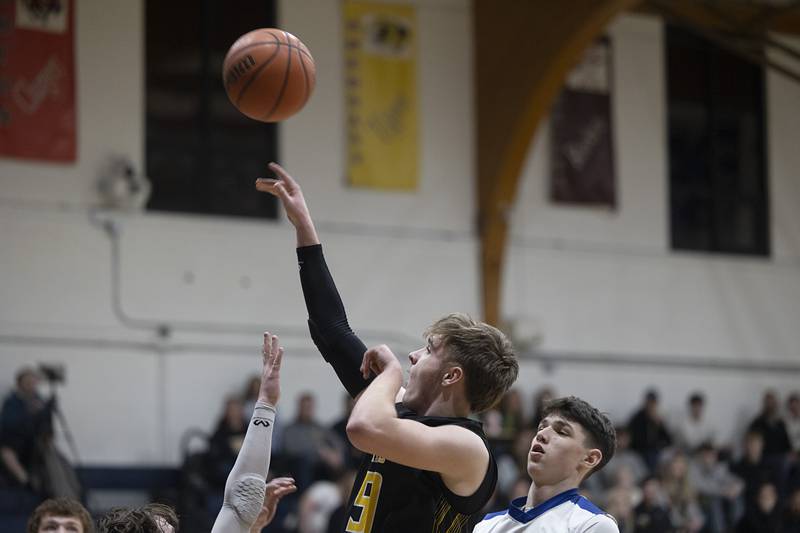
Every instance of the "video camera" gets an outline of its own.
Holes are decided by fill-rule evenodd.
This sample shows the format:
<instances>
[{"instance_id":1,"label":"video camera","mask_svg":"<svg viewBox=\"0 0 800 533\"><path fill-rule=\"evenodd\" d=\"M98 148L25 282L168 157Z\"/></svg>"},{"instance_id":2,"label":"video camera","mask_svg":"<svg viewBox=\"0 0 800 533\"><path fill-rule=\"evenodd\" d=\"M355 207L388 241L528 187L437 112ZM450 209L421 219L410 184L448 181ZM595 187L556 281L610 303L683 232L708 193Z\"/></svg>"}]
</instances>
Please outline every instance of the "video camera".
<instances>
[{"instance_id":1,"label":"video camera","mask_svg":"<svg viewBox=\"0 0 800 533\"><path fill-rule=\"evenodd\" d=\"M46 381L48 381L51 385L60 384L64 384L66 380L66 371L63 364L52 364L40 363L38 367L39 371Z\"/></svg>"}]
</instances>

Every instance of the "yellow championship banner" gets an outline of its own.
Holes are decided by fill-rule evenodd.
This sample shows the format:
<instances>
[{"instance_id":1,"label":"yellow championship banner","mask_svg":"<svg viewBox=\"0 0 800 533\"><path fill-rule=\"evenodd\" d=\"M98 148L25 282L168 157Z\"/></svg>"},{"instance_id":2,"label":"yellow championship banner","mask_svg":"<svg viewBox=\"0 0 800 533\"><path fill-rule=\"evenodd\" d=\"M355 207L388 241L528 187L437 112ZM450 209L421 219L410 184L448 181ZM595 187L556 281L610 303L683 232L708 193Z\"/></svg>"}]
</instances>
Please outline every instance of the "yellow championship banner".
<instances>
[{"instance_id":1,"label":"yellow championship banner","mask_svg":"<svg viewBox=\"0 0 800 533\"><path fill-rule=\"evenodd\" d=\"M418 165L417 70L416 62L417 43L415 10L413 6L345 0L344 5L345 41L345 68L347 128L347 176L350 185L380 189L415 190L418 182Z\"/></svg>"}]
</instances>

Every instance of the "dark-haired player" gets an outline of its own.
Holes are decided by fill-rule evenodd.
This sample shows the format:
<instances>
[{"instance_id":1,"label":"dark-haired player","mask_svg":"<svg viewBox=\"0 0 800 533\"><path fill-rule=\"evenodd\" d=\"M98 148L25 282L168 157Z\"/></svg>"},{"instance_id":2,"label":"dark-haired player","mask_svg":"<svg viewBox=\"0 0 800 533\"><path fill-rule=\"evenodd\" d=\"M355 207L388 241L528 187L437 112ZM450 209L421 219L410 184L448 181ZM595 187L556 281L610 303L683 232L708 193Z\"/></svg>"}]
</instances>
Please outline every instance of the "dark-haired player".
<instances>
[{"instance_id":1,"label":"dark-haired player","mask_svg":"<svg viewBox=\"0 0 800 533\"><path fill-rule=\"evenodd\" d=\"M585 401L573 396L554 400L547 404L529 453L527 469L532 481L527 497L521 497L512 501L507 510L488 515L474 528L474 533L620 533L615 520L578 493L578 487L582 480L602 468L613 456L616 445L615 429L607 417Z\"/></svg>"},{"instance_id":2,"label":"dark-haired player","mask_svg":"<svg viewBox=\"0 0 800 533\"><path fill-rule=\"evenodd\" d=\"M351 533L406 532L456 533L470 531L495 488L497 468L480 425L466 417L491 407L515 380L519 369L510 342L498 329L455 313L433 323L426 333L426 346L409 354L411 367L406 389L402 389L402 367L386 345L368 350L348 325L345 310L324 259L322 249L299 185L279 166L273 163L270 168L280 179L258 179L257 189L277 196L296 230L301 282L309 316L311 337L356 402L346 430L352 443L367 454L360 467L349 502L349 517L344 530Z\"/></svg>"}]
</instances>

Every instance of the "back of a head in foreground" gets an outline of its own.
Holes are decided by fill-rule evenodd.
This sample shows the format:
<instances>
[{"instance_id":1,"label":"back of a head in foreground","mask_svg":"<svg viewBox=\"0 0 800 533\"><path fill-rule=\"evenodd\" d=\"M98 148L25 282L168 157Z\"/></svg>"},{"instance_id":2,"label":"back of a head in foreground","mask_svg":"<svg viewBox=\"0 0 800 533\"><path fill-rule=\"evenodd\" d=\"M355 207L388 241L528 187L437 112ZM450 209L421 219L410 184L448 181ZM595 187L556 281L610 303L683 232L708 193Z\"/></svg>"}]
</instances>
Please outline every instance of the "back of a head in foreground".
<instances>
[{"instance_id":1,"label":"back of a head in foreground","mask_svg":"<svg viewBox=\"0 0 800 533\"><path fill-rule=\"evenodd\" d=\"M178 518L173 509L166 505L153 503L141 507L131 508L120 508L114 509L105 515L98 523L98 533L175 533L178 529Z\"/></svg>"},{"instance_id":2,"label":"back of a head in foreground","mask_svg":"<svg viewBox=\"0 0 800 533\"><path fill-rule=\"evenodd\" d=\"M580 425L585 435L585 446L590 449L595 448L601 450L602 458L598 465L587 473L584 479L603 468L612 458L616 449L616 432L614 426L605 414L587 402L574 396L569 396L555 399L549 402L544 409L544 416L557 415L569 421Z\"/></svg>"},{"instance_id":3,"label":"back of a head in foreground","mask_svg":"<svg viewBox=\"0 0 800 533\"><path fill-rule=\"evenodd\" d=\"M477 413L487 410L497 403L514 382L518 374L518 365L512 344L505 334L495 327L475 320L463 313L453 313L434 322L425 332L425 337L436 336L440 337L447 352L447 357L462 367L465 375L467 396L472 412Z\"/></svg>"},{"instance_id":4,"label":"back of a head in foreground","mask_svg":"<svg viewBox=\"0 0 800 533\"><path fill-rule=\"evenodd\" d=\"M56 517L61 518L72 518L81 524L83 533L91 533L93 530L91 517L87 510L80 502L67 498L54 498L45 500L35 509L28 521L26 529L27 533L38 533L45 524L48 518Z\"/></svg>"}]
</instances>

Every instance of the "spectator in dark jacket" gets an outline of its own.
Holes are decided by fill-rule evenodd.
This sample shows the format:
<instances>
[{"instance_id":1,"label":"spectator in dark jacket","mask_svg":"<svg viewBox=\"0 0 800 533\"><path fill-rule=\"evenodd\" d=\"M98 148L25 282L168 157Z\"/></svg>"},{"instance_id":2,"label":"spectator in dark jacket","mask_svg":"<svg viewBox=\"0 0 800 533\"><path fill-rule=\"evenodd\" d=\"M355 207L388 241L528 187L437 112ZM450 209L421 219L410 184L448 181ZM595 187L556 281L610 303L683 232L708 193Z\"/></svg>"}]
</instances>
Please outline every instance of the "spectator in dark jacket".
<instances>
[{"instance_id":1,"label":"spectator in dark jacket","mask_svg":"<svg viewBox=\"0 0 800 533\"><path fill-rule=\"evenodd\" d=\"M671 523L669 511L666 506L666 498L662 492L659 480L655 477L650 477L643 482L642 501L634 510L634 526L633 531L636 533L670 533L674 531Z\"/></svg>"},{"instance_id":2,"label":"spectator in dark jacket","mask_svg":"<svg viewBox=\"0 0 800 533\"><path fill-rule=\"evenodd\" d=\"M764 454L767 459L782 457L791 450L791 446L784 421L780 415L778 398L774 391L767 391L763 396L762 410L756 418L751 422L748 430L761 433L764 439Z\"/></svg>"},{"instance_id":3,"label":"spectator in dark jacket","mask_svg":"<svg viewBox=\"0 0 800 533\"><path fill-rule=\"evenodd\" d=\"M33 470L36 468L37 450L41 450L45 439L52 438L52 401L46 402L38 393L40 378L38 373L32 368L26 367L17 372L15 390L11 392L4 402L0 414L0 464L3 476L9 484L30 487L37 484Z\"/></svg>"},{"instance_id":4,"label":"spectator in dark jacket","mask_svg":"<svg viewBox=\"0 0 800 533\"><path fill-rule=\"evenodd\" d=\"M646 393L643 406L633 415L628 424L628 429L631 436L631 448L639 453L651 471L655 468L662 450L671 444L672 440L659 410L659 401L657 392L651 389Z\"/></svg>"},{"instance_id":5,"label":"spectator in dark jacket","mask_svg":"<svg viewBox=\"0 0 800 533\"><path fill-rule=\"evenodd\" d=\"M243 403L238 397L231 397L226 400L224 409L209 443L208 464L210 481L215 487L219 488L224 486L228 475L235 461L243 442L247 427L243 419Z\"/></svg>"},{"instance_id":6,"label":"spectator in dark jacket","mask_svg":"<svg viewBox=\"0 0 800 533\"><path fill-rule=\"evenodd\" d=\"M759 487L756 507L748 511L739 522L737 526L737 533L775 533L780 532L782 528L780 512L778 506L778 497L776 487L770 483L765 483Z\"/></svg>"}]
</instances>

